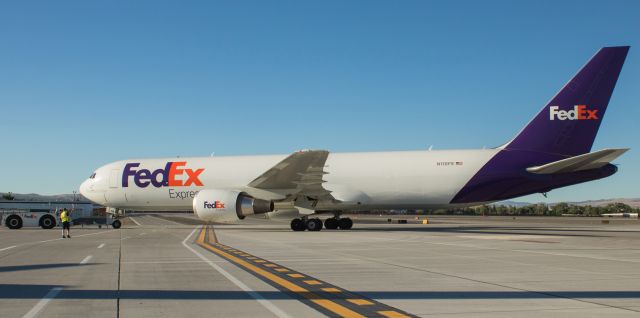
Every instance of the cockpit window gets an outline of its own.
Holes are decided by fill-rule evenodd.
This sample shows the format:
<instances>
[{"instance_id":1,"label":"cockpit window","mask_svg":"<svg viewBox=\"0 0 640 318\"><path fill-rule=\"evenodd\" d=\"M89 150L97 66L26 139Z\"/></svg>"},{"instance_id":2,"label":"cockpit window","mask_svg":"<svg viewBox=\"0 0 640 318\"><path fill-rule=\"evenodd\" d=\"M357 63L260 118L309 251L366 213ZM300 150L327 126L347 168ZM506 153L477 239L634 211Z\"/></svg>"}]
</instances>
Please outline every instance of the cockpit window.
<instances>
[{"instance_id":1,"label":"cockpit window","mask_svg":"<svg viewBox=\"0 0 640 318\"><path fill-rule=\"evenodd\" d=\"M95 171L89 178L90 179L94 179L96 175Z\"/></svg>"}]
</instances>

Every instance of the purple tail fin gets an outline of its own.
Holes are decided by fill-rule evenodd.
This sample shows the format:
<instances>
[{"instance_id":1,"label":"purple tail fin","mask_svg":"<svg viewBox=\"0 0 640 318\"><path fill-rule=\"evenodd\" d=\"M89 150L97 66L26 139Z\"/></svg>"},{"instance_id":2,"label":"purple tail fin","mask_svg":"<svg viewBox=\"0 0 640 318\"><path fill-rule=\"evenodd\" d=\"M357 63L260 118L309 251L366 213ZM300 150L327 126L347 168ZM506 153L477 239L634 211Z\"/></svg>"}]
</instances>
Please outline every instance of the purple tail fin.
<instances>
[{"instance_id":1,"label":"purple tail fin","mask_svg":"<svg viewBox=\"0 0 640 318\"><path fill-rule=\"evenodd\" d=\"M505 149L537 151L546 153L573 156L586 153L590 151L627 54L629 46L621 47L607 47L600 49L590 61L570 80L514 139L506 145Z\"/></svg>"}]
</instances>

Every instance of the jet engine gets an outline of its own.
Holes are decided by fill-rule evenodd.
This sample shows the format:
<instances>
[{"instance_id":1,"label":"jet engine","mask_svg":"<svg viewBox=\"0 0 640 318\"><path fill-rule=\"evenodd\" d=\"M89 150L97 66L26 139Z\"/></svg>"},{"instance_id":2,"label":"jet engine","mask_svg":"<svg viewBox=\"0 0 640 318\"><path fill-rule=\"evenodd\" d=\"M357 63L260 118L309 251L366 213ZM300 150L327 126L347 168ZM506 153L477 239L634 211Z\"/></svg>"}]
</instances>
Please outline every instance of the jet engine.
<instances>
[{"instance_id":1,"label":"jet engine","mask_svg":"<svg viewBox=\"0 0 640 318\"><path fill-rule=\"evenodd\" d=\"M274 205L273 201L254 198L245 193L237 191L209 189L199 191L193 199L193 209L200 219L207 221L226 223L234 222L243 219L248 215L259 214L270 212L274 210Z\"/></svg>"}]
</instances>

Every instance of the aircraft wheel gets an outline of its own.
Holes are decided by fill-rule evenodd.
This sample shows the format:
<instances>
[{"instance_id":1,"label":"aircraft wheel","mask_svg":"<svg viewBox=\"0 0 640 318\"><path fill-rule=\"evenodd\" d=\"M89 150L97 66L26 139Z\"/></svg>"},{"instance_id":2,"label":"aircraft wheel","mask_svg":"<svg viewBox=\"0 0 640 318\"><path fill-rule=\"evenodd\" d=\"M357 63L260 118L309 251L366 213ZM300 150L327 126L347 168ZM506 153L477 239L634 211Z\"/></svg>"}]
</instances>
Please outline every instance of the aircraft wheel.
<instances>
[{"instance_id":1,"label":"aircraft wheel","mask_svg":"<svg viewBox=\"0 0 640 318\"><path fill-rule=\"evenodd\" d=\"M111 225L114 229L118 229L120 228L122 224L120 220L114 220Z\"/></svg>"},{"instance_id":2,"label":"aircraft wheel","mask_svg":"<svg viewBox=\"0 0 640 318\"><path fill-rule=\"evenodd\" d=\"M338 221L338 225L341 230L347 230L351 229L353 225L353 221L349 218L340 218Z\"/></svg>"},{"instance_id":3,"label":"aircraft wheel","mask_svg":"<svg viewBox=\"0 0 640 318\"><path fill-rule=\"evenodd\" d=\"M19 216L15 215L13 215L8 217L7 217L5 221L6 226L10 229L17 229L21 228L23 224L22 220Z\"/></svg>"},{"instance_id":4,"label":"aircraft wheel","mask_svg":"<svg viewBox=\"0 0 640 318\"><path fill-rule=\"evenodd\" d=\"M310 231L319 231L321 230L323 225L322 221L318 218L311 218L313 219L308 219L306 223L306 228Z\"/></svg>"},{"instance_id":5,"label":"aircraft wheel","mask_svg":"<svg viewBox=\"0 0 640 318\"><path fill-rule=\"evenodd\" d=\"M324 224L324 228L333 230L338 228L339 224L338 219L336 218L329 218L325 220Z\"/></svg>"},{"instance_id":6,"label":"aircraft wheel","mask_svg":"<svg viewBox=\"0 0 640 318\"><path fill-rule=\"evenodd\" d=\"M292 230L295 231L304 231L306 228L305 224L301 219L297 218L296 218L292 220L290 225Z\"/></svg>"}]
</instances>

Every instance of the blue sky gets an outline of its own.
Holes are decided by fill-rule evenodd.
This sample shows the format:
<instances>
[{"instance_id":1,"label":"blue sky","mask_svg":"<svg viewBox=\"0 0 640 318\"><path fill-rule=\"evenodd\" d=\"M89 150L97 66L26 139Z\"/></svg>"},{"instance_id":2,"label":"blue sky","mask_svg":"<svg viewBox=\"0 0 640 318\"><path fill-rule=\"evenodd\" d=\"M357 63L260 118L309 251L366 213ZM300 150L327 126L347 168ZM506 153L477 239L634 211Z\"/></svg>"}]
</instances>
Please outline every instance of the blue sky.
<instances>
[{"instance_id":1,"label":"blue sky","mask_svg":"<svg viewBox=\"0 0 640 318\"><path fill-rule=\"evenodd\" d=\"M0 160L0 191L52 193L71 193L95 168L107 162L134 157L230 155L287 153L304 148L321 148L336 152L401 150L477 148L498 146L511 138L601 46L631 45L632 47L593 149L628 146L633 149L618 160L619 173L606 179L550 192L548 201L597 199L615 197L639 197L640 145L638 129L640 82L640 2L632 1L171 1L4 1L0 3L0 98L2 149ZM542 201L542 195L523 198L530 201Z\"/></svg>"}]
</instances>

